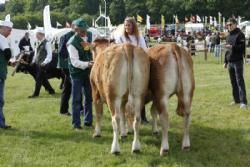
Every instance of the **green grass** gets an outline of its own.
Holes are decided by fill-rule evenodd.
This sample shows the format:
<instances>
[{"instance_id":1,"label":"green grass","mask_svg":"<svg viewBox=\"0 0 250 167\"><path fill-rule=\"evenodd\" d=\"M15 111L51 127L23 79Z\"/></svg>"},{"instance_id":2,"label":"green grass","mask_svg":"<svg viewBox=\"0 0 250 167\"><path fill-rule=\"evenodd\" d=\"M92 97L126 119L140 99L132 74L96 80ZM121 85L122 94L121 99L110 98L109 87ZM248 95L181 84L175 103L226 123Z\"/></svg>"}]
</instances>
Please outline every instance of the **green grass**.
<instances>
[{"instance_id":1,"label":"green grass","mask_svg":"<svg viewBox=\"0 0 250 167\"><path fill-rule=\"evenodd\" d=\"M110 115L107 109L105 112L103 126L102 137L97 139L92 138L93 129L85 129L80 132L73 131L71 127L71 118L59 115L59 81L55 79L51 81L57 93L55 96L50 96L42 89L40 97L35 99L28 99L27 96L31 94L34 86L34 82L30 76L23 74L18 74L14 77L8 76L6 84L5 104L4 111L7 123L15 127L11 130L0 130L0 167L7 167L109 167L113 166L130 167L226 167L245 167L250 166L250 110L240 110L238 106L230 106L231 99L231 91L228 73L223 68L219 61L210 55L205 63L203 56L196 56L194 59L194 67L196 83L196 88L192 108L192 123L190 128L191 142L191 150L188 152L181 151L182 125L182 118L175 115L176 98L171 99L169 108L170 118L170 128L169 135L170 153L168 157L159 157L160 141L160 136L152 136L150 125L142 125L141 130L141 140L142 152L139 154L131 154L132 135L120 142L121 149L121 153L118 157L110 154L110 150L112 139L112 131ZM250 66L245 65L245 78L247 89L248 97L250 97L249 91L250 85ZM148 111L148 118L151 119ZM10 74L13 69L9 69Z\"/></svg>"}]
</instances>

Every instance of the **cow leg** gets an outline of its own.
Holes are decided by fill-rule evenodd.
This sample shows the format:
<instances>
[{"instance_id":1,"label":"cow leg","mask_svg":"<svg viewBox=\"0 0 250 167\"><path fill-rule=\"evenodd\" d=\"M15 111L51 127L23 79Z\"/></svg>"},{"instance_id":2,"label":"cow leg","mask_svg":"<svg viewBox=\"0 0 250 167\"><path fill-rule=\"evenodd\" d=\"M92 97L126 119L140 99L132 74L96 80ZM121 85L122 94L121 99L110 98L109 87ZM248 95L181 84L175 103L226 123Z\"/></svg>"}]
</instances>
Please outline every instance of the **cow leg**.
<instances>
[{"instance_id":1,"label":"cow leg","mask_svg":"<svg viewBox=\"0 0 250 167\"><path fill-rule=\"evenodd\" d=\"M119 138L120 121L120 116L121 118L120 113L121 115L120 111L121 101L119 100L115 100L115 103L109 102L107 102L110 110L111 111L112 119L113 135L113 140L111 148L111 153L114 154L118 154L120 153Z\"/></svg>"},{"instance_id":2,"label":"cow leg","mask_svg":"<svg viewBox=\"0 0 250 167\"><path fill-rule=\"evenodd\" d=\"M157 125L157 113L156 108L154 104L152 104L151 108L150 112L151 110L152 122L152 131L154 135L158 134L159 132Z\"/></svg>"},{"instance_id":3,"label":"cow leg","mask_svg":"<svg viewBox=\"0 0 250 167\"><path fill-rule=\"evenodd\" d=\"M133 98L134 108L132 106L132 112L134 112L135 113L134 118L133 126L134 134L134 139L132 145L132 152L139 152L140 150L140 146L141 148L139 138L139 131L141 120L141 109L140 111L141 107L140 108L141 104L141 101L138 97L138 99L135 98L134 100Z\"/></svg>"},{"instance_id":4,"label":"cow leg","mask_svg":"<svg viewBox=\"0 0 250 167\"><path fill-rule=\"evenodd\" d=\"M161 99L160 105L159 110L160 108L159 113L160 113L159 116L162 129L162 139L161 144L160 155L163 156L167 155L169 151L168 134L169 122L169 118L168 118L169 116L167 112L167 105L168 101L163 99Z\"/></svg>"},{"instance_id":5,"label":"cow leg","mask_svg":"<svg viewBox=\"0 0 250 167\"><path fill-rule=\"evenodd\" d=\"M121 135L121 138L123 138L127 137L126 123L125 114L125 105L122 105L122 108L120 116L121 116L120 121L120 126L121 130L120 128Z\"/></svg>"},{"instance_id":6,"label":"cow leg","mask_svg":"<svg viewBox=\"0 0 250 167\"><path fill-rule=\"evenodd\" d=\"M190 110L191 103L188 97L187 97L186 101L184 98L184 131L182 143L182 149L185 150L189 150L190 146L189 128L190 124L191 117Z\"/></svg>"},{"instance_id":7,"label":"cow leg","mask_svg":"<svg viewBox=\"0 0 250 167\"><path fill-rule=\"evenodd\" d=\"M93 137L101 137L101 123L103 112L103 103L99 101L97 103L96 101L94 105L95 105L96 116L96 120L95 133L94 132Z\"/></svg>"}]
</instances>

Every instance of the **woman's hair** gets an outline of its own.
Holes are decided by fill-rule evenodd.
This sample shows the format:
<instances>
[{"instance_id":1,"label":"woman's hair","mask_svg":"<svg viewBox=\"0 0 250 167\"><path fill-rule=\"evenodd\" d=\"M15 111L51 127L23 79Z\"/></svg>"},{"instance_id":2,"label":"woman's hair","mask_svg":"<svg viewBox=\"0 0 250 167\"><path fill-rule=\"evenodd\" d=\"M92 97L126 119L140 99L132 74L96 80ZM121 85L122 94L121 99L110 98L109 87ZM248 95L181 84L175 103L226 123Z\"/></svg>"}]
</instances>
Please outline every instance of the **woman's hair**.
<instances>
[{"instance_id":1,"label":"woman's hair","mask_svg":"<svg viewBox=\"0 0 250 167\"><path fill-rule=\"evenodd\" d=\"M124 21L124 25L125 27L125 22L128 22L132 24L132 34L135 35L137 42L138 44L139 40L139 32L138 27L136 21L134 17L126 17ZM126 38L126 40L127 38L130 42L129 35L126 31L124 27L124 35Z\"/></svg>"}]
</instances>

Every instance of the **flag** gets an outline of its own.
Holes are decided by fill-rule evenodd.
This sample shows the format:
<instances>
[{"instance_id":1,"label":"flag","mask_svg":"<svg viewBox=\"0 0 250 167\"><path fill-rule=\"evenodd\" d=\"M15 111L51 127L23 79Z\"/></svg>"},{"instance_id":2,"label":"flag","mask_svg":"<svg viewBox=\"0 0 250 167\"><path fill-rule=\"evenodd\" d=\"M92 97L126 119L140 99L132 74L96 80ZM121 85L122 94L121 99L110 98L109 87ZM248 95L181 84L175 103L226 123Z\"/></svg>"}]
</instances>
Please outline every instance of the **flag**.
<instances>
[{"instance_id":1,"label":"flag","mask_svg":"<svg viewBox=\"0 0 250 167\"><path fill-rule=\"evenodd\" d=\"M217 27L217 21L215 16L214 19L214 26Z\"/></svg>"},{"instance_id":2,"label":"flag","mask_svg":"<svg viewBox=\"0 0 250 167\"><path fill-rule=\"evenodd\" d=\"M137 15L137 22L142 23L143 19L140 15Z\"/></svg>"},{"instance_id":3,"label":"flag","mask_svg":"<svg viewBox=\"0 0 250 167\"><path fill-rule=\"evenodd\" d=\"M175 23L178 24L179 24L179 20L177 15L175 15Z\"/></svg>"},{"instance_id":4,"label":"flag","mask_svg":"<svg viewBox=\"0 0 250 167\"><path fill-rule=\"evenodd\" d=\"M240 17L239 15L237 19L239 25L241 22L241 18L242 20L241 16Z\"/></svg>"},{"instance_id":5,"label":"flag","mask_svg":"<svg viewBox=\"0 0 250 167\"><path fill-rule=\"evenodd\" d=\"M28 21L27 28L29 30L31 30L32 27L31 26L29 22Z\"/></svg>"},{"instance_id":6,"label":"flag","mask_svg":"<svg viewBox=\"0 0 250 167\"><path fill-rule=\"evenodd\" d=\"M224 21L222 21L223 23L222 24L224 28L226 26L225 22L225 18L224 16L222 20Z\"/></svg>"},{"instance_id":7,"label":"flag","mask_svg":"<svg viewBox=\"0 0 250 167\"><path fill-rule=\"evenodd\" d=\"M149 31L150 27L150 16L148 15L146 15L146 29L148 29Z\"/></svg>"},{"instance_id":8,"label":"flag","mask_svg":"<svg viewBox=\"0 0 250 167\"><path fill-rule=\"evenodd\" d=\"M221 17L222 15L219 11L218 13L218 24L221 25Z\"/></svg>"},{"instance_id":9,"label":"flag","mask_svg":"<svg viewBox=\"0 0 250 167\"><path fill-rule=\"evenodd\" d=\"M205 20L204 21L205 25L207 25L207 18L209 17L205 16Z\"/></svg>"},{"instance_id":10,"label":"flag","mask_svg":"<svg viewBox=\"0 0 250 167\"><path fill-rule=\"evenodd\" d=\"M107 18L107 24L109 29L113 28L112 27L111 21L109 15Z\"/></svg>"},{"instance_id":11,"label":"flag","mask_svg":"<svg viewBox=\"0 0 250 167\"><path fill-rule=\"evenodd\" d=\"M194 24L196 21L196 16L192 16L191 19L191 20Z\"/></svg>"},{"instance_id":12,"label":"flag","mask_svg":"<svg viewBox=\"0 0 250 167\"><path fill-rule=\"evenodd\" d=\"M93 17L92 20L92 27L95 27L95 21Z\"/></svg>"},{"instance_id":13,"label":"flag","mask_svg":"<svg viewBox=\"0 0 250 167\"><path fill-rule=\"evenodd\" d=\"M165 18L162 14L161 17L161 27L163 31L165 27Z\"/></svg>"},{"instance_id":14,"label":"flag","mask_svg":"<svg viewBox=\"0 0 250 167\"><path fill-rule=\"evenodd\" d=\"M61 27L63 25L61 24L57 21L56 23L56 27Z\"/></svg>"},{"instance_id":15,"label":"flag","mask_svg":"<svg viewBox=\"0 0 250 167\"><path fill-rule=\"evenodd\" d=\"M49 5L48 5L44 7L43 14L43 20L44 26L45 36L48 40L51 36L52 34L52 29L50 15L50 9Z\"/></svg>"},{"instance_id":16,"label":"flag","mask_svg":"<svg viewBox=\"0 0 250 167\"><path fill-rule=\"evenodd\" d=\"M5 16L5 21L10 21L10 14L9 14Z\"/></svg>"},{"instance_id":17,"label":"flag","mask_svg":"<svg viewBox=\"0 0 250 167\"><path fill-rule=\"evenodd\" d=\"M199 15L196 15L196 19L198 23L199 22L200 24L201 20L201 17L200 19Z\"/></svg>"},{"instance_id":18,"label":"flag","mask_svg":"<svg viewBox=\"0 0 250 167\"><path fill-rule=\"evenodd\" d=\"M209 16L209 24L212 25L213 23L213 17L211 16Z\"/></svg>"},{"instance_id":19,"label":"flag","mask_svg":"<svg viewBox=\"0 0 250 167\"><path fill-rule=\"evenodd\" d=\"M65 26L66 28L70 28L72 26L69 24L70 23L66 21Z\"/></svg>"}]
</instances>

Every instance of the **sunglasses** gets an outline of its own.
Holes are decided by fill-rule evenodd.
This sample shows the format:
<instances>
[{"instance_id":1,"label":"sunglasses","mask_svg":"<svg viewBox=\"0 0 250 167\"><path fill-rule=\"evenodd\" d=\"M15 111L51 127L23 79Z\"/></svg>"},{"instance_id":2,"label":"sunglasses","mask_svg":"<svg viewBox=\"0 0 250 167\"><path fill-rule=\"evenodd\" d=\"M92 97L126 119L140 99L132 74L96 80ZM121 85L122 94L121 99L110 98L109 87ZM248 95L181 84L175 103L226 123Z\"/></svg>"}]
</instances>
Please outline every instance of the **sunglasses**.
<instances>
[{"instance_id":1,"label":"sunglasses","mask_svg":"<svg viewBox=\"0 0 250 167\"><path fill-rule=\"evenodd\" d=\"M227 24L227 26L232 26L234 24Z\"/></svg>"}]
</instances>

